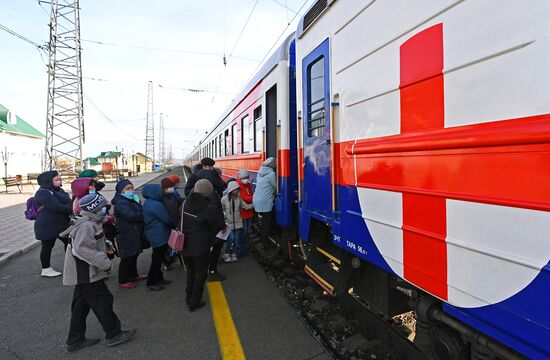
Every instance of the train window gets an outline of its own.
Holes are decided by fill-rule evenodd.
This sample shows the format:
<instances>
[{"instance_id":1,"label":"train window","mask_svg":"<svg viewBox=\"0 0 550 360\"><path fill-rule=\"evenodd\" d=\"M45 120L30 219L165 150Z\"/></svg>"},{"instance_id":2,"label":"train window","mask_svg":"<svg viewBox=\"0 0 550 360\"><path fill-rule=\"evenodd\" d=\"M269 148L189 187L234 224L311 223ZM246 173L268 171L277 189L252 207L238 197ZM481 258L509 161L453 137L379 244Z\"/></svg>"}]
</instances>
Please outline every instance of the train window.
<instances>
[{"instance_id":1,"label":"train window","mask_svg":"<svg viewBox=\"0 0 550 360\"><path fill-rule=\"evenodd\" d=\"M242 153L248 153L250 150L250 128L248 116L247 114L242 120L241 124L242 142Z\"/></svg>"},{"instance_id":2,"label":"train window","mask_svg":"<svg viewBox=\"0 0 550 360\"><path fill-rule=\"evenodd\" d=\"M254 150L255 152L259 152L263 150L263 134L261 121L262 119L262 108L263 107L259 106L254 110Z\"/></svg>"},{"instance_id":3,"label":"train window","mask_svg":"<svg viewBox=\"0 0 550 360\"><path fill-rule=\"evenodd\" d=\"M222 143L222 134L220 134L218 138L218 156L220 157L225 156L225 155L222 150L223 150Z\"/></svg>"},{"instance_id":4,"label":"train window","mask_svg":"<svg viewBox=\"0 0 550 360\"><path fill-rule=\"evenodd\" d=\"M226 156L229 155L229 150L228 152L229 144L228 146L229 138L229 129L226 129L224 135L225 138L224 139L225 154Z\"/></svg>"},{"instance_id":5,"label":"train window","mask_svg":"<svg viewBox=\"0 0 550 360\"><path fill-rule=\"evenodd\" d=\"M309 137L315 137L323 135L325 124L325 81L324 66L325 60L323 56L309 66L307 77L309 93L307 107L307 128Z\"/></svg>"},{"instance_id":6,"label":"train window","mask_svg":"<svg viewBox=\"0 0 550 360\"><path fill-rule=\"evenodd\" d=\"M233 124L231 130L231 143L232 155L236 155L237 154L236 143L237 130L236 128L237 124Z\"/></svg>"}]
</instances>

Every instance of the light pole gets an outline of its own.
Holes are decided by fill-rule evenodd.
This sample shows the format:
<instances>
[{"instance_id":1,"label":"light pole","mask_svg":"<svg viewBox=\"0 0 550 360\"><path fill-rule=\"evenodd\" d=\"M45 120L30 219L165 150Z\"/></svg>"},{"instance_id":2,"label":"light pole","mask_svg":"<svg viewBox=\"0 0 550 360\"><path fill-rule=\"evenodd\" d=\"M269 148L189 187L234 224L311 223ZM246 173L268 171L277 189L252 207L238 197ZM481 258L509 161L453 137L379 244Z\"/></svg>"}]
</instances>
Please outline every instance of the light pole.
<instances>
[{"instance_id":1,"label":"light pole","mask_svg":"<svg viewBox=\"0 0 550 360\"><path fill-rule=\"evenodd\" d=\"M7 150L7 146L5 146L5 148L3 152L2 153L2 159L4 163L5 171L5 179L7 179L7 167L9 158L9 154ZM7 182L6 185L6 194L8 191Z\"/></svg>"}]
</instances>

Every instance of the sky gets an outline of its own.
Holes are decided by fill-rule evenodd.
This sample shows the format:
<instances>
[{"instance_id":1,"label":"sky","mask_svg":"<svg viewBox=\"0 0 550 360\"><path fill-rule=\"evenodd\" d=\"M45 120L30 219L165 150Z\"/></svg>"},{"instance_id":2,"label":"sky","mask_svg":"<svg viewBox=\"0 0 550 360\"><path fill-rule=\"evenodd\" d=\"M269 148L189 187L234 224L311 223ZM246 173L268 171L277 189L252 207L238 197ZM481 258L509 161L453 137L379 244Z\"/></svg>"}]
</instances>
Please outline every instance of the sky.
<instances>
[{"instance_id":1,"label":"sky","mask_svg":"<svg viewBox=\"0 0 550 360\"><path fill-rule=\"evenodd\" d=\"M155 116L155 146L158 153L158 123L161 112L164 120L166 151L172 145L173 157L181 159L185 153L190 151L213 125L250 79L277 40L281 41L296 28L300 18L314 0L80 0L80 13L82 48L82 62L86 142L83 149L83 157L96 156L102 151L121 149L126 153L145 152L145 136L148 82L153 80L153 104ZM48 56L32 45L0 29L0 68L1 74L0 103L45 134L46 125L47 81L46 65ZM49 38L49 4L39 4L37 0L0 0L0 24L39 44L46 44ZM206 90L202 92L191 92L183 89ZM223 53L227 58L227 66L223 65ZM135 47L143 47L169 50L154 50ZM117 46L96 43L109 43Z\"/></svg>"}]
</instances>

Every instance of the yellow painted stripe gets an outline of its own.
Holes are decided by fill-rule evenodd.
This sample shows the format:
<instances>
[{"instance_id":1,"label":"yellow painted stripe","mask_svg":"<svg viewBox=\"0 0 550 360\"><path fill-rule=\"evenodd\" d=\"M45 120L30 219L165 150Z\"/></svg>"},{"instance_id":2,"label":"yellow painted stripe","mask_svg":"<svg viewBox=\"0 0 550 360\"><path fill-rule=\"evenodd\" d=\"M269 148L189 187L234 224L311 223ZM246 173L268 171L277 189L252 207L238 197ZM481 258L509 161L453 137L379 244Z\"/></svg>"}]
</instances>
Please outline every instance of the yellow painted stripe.
<instances>
[{"instance_id":1,"label":"yellow painted stripe","mask_svg":"<svg viewBox=\"0 0 550 360\"><path fill-rule=\"evenodd\" d=\"M236 328L234 324L230 310L221 284L220 282L208 282L207 286L211 305L211 309L215 325L221 354L223 359L237 360L246 359Z\"/></svg>"},{"instance_id":2,"label":"yellow painted stripe","mask_svg":"<svg viewBox=\"0 0 550 360\"><path fill-rule=\"evenodd\" d=\"M332 291L334 290L334 287L320 276L313 270L308 266L306 265L305 267L306 271L310 272L310 273L322 283L328 288Z\"/></svg>"},{"instance_id":3,"label":"yellow painted stripe","mask_svg":"<svg viewBox=\"0 0 550 360\"><path fill-rule=\"evenodd\" d=\"M327 252L323 249L319 247L316 247L316 250L333 261L339 265L341 264L341 261Z\"/></svg>"}]
</instances>

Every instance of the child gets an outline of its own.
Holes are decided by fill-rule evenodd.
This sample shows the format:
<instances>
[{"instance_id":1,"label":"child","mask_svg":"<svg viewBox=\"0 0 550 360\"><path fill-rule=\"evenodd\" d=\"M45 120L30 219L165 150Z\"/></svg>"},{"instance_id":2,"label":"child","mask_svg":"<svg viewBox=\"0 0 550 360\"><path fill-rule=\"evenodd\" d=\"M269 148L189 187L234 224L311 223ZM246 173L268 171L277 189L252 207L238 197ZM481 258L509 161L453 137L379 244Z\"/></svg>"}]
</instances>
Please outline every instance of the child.
<instances>
[{"instance_id":1,"label":"child","mask_svg":"<svg viewBox=\"0 0 550 360\"><path fill-rule=\"evenodd\" d=\"M224 214L226 227L232 231L227 241L225 253L223 256L225 262L237 261L237 254L239 251L238 247L241 242L241 238L243 233L243 223L241 215L241 209L252 209L253 206L243 201L240 196L240 185L235 181L233 181L228 184L227 193L222 199L222 206Z\"/></svg>"},{"instance_id":2,"label":"child","mask_svg":"<svg viewBox=\"0 0 550 360\"><path fill-rule=\"evenodd\" d=\"M252 185L250 180L249 173L246 169L240 169L236 180L240 187L240 193L242 200L248 204L253 204L253 194ZM238 256L241 256L245 254L247 250L247 246L248 236L250 229L251 223L254 216L254 209L247 209L243 208L241 211L241 216L243 220L243 233L240 244L238 244L239 252Z\"/></svg>"},{"instance_id":3,"label":"child","mask_svg":"<svg viewBox=\"0 0 550 360\"><path fill-rule=\"evenodd\" d=\"M104 281L111 269L112 264L107 255L105 239L101 225L107 211L105 198L97 194L88 194L80 199L79 206L81 210L80 214L74 217L70 227L59 235L70 237L71 241L67 248L64 262L63 285L75 285L72 303L70 328L67 343L67 352L71 352L94 345L99 342L99 339L85 339L86 319L91 308L106 334L106 340L107 346L114 346L131 339L136 333L135 329L126 331L121 329L120 321L113 311L113 296L107 287Z\"/></svg>"}]
</instances>

